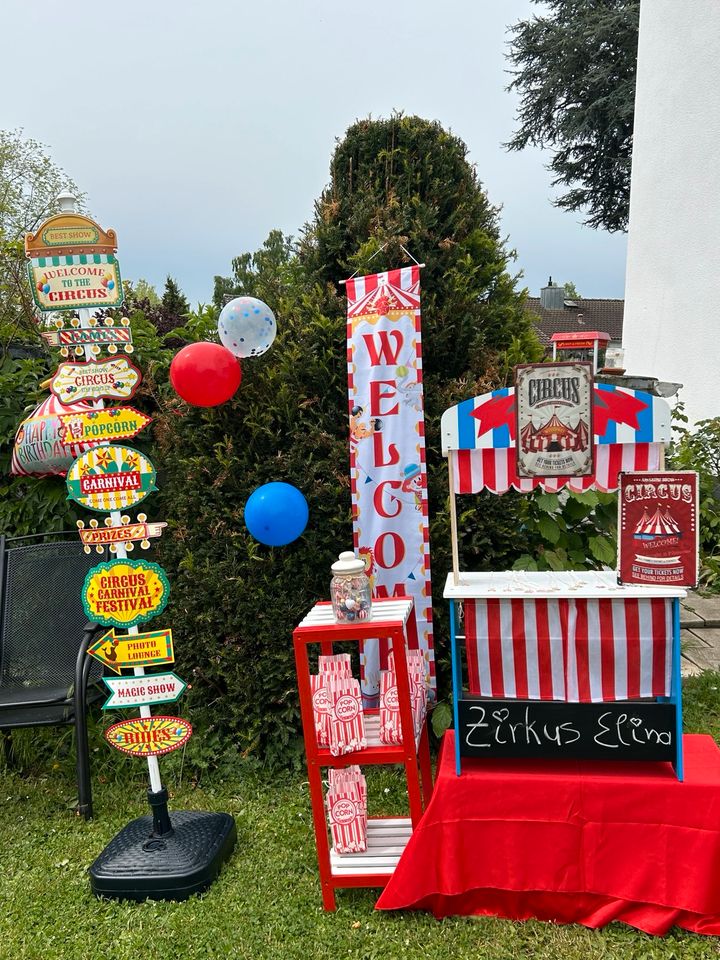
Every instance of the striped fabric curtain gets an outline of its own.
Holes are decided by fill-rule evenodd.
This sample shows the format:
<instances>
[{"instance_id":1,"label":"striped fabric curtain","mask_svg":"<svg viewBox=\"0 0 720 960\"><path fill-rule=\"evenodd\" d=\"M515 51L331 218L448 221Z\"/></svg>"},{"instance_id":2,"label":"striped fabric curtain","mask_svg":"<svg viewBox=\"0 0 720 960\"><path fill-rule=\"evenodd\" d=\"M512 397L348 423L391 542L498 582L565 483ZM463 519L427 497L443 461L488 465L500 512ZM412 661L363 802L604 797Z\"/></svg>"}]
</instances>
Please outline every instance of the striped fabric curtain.
<instances>
[{"instance_id":1,"label":"striped fabric curtain","mask_svg":"<svg viewBox=\"0 0 720 960\"><path fill-rule=\"evenodd\" d=\"M595 470L591 476L573 478L557 477L543 479L518 478L516 471L516 447L450 450L448 456L453 460L454 490L456 494L477 493L486 489L499 495L511 489L528 493L538 486L549 492L556 492L565 486L578 493L591 489L607 492L618 490L619 481L618 476L621 471L660 470L663 443L639 443L634 444L613 444L595 445Z\"/></svg>"},{"instance_id":2,"label":"striped fabric curtain","mask_svg":"<svg viewBox=\"0 0 720 960\"><path fill-rule=\"evenodd\" d=\"M669 696L671 675L672 601L664 599L496 599L464 600L464 626L469 692L487 697L549 700L571 702L601 702L648 697Z\"/></svg>"}]
</instances>

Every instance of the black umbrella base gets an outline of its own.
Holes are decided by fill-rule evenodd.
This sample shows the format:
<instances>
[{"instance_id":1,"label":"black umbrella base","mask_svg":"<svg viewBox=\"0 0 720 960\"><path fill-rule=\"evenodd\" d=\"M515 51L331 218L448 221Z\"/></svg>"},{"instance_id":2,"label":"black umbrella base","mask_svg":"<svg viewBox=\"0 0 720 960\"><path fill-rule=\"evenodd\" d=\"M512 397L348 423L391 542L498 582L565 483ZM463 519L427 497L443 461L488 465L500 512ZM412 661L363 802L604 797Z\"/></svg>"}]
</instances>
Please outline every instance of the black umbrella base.
<instances>
[{"instance_id":1,"label":"black umbrella base","mask_svg":"<svg viewBox=\"0 0 720 960\"><path fill-rule=\"evenodd\" d=\"M92 892L99 897L140 901L149 899L179 901L206 890L218 876L221 867L233 851L237 837L235 822L230 814L192 811L176 811L170 817L171 831L160 835L154 831L154 816L145 816L132 821L116 835L89 869Z\"/></svg>"}]
</instances>

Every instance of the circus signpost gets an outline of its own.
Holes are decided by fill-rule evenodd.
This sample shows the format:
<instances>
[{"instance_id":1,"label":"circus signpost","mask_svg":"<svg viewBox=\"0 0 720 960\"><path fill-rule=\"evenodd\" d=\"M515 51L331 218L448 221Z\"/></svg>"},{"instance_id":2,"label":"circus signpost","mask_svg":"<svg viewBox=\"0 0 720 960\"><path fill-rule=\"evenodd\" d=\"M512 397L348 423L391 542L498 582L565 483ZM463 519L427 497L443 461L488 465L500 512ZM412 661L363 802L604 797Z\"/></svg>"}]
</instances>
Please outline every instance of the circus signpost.
<instances>
[{"instance_id":1,"label":"circus signpost","mask_svg":"<svg viewBox=\"0 0 720 960\"><path fill-rule=\"evenodd\" d=\"M619 519L619 560L618 579L619 583L689 586L696 587L698 579L699 532L698 515L698 475L691 470L670 473L628 472L620 476Z\"/></svg>"},{"instance_id":2,"label":"circus signpost","mask_svg":"<svg viewBox=\"0 0 720 960\"><path fill-rule=\"evenodd\" d=\"M137 630L164 611L171 587L164 569L152 561L128 558L136 543L144 550L165 531L166 521L148 523L147 514L125 514L156 490L156 469L144 453L116 442L133 439L153 418L129 406L105 406L104 401L128 401L142 382L142 372L124 355L134 353L130 320L105 312L123 302L122 282L116 257L117 235L75 212L75 198L65 193L58 198L62 211L24 239L35 306L50 326L40 333L66 359L44 385L52 392L42 409L42 417L53 417L51 426L42 422L24 429L15 459L31 443L54 458L51 472L66 472L67 497L87 509L107 515L102 526L96 518L76 521L84 553L112 554L112 559L88 569L80 598L90 624L112 627L93 643L89 632L80 649L118 675L105 681L111 694L102 709L137 708L141 716L112 724L105 733L109 745L127 754L147 759L151 816L134 819L111 840L89 869L94 894L119 899L182 899L209 886L235 845L236 831L233 818L226 814L179 810L171 820L157 757L185 746L193 731L189 722L176 716L152 716L151 705L178 701L188 685L173 673L145 674L145 667L167 666L175 661L171 629ZM57 310L78 311L66 320L48 316ZM44 426L56 439L42 441ZM23 460L34 467L30 450Z\"/></svg>"},{"instance_id":3,"label":"circus signpost","mask_svg":"<svg viewBox=\"0 0 720 960\"><path fill-rule=\"evenodd\" d=\"M591 364L580 362L532 365L521 365L516 368L515 393L516 397L517 473L519 477L587 476L593 472L593 432L592 417L593 383Z\"/></svg>"}]
</instances>

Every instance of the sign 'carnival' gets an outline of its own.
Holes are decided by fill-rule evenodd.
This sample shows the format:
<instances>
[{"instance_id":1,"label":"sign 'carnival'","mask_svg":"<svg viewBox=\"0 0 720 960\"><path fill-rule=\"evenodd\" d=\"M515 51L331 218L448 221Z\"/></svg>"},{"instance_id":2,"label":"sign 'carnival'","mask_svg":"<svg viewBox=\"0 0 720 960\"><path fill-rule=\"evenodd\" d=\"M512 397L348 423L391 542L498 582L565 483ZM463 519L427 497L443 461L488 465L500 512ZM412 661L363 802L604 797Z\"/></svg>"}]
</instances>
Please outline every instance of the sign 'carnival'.
<instances>
[{"instance_id":1,"label":"sign 'carnival'","mask_svg":"<svg viewBox=\"0 0 720 960\"><path fill-rule=\"evenodd\" d=\"M108 445L91 449L76 459L68 471L65 479L69 498L91 510L99 512L109 512L137 505L155 490L156 471L149 459L133 448L117 445Z\"/></svg>"},{"instance_id":2,"label":"sign 'carnival'","mask_svg":"<svg viewBox=\"0 0 720 960\"><path fill-rule=\"evenodd\" d=\"M592 364L580 362L519 365L515 369L515 388L517 476L534 478L587 476L593 473L593 426L592 419L593 389Z\"/></svg>"},{"instance_id":3,"label":"sign 'carnival'","mask_svg":"<svg viewBox=\"0 0 720 960\"><path fill-rule=\"evenodd\" d=\"M432 621L428 511L425 452L422 371L419 266L347 280L347 347L349 395L351 484L354 542L356 553L364 559L375 597L406 595L414 598L420 648L423 652L431 688L435 685ZM365 643L362 658L362 690L366 706L377 706L379 699L379 650L376 642Z\"/></svg>"},{"instance_id":4,"label":"sign 'carnival'","mask_svg":"<svg viewBox=\"0 0 720 960\"><path fill-rule=\"evenodd\" d=\"M83 607L89 620L100 624L122 628L129 628L148 621L164 610L169 598L170 586L164 570L157 564L144 560L119 559L114 561L100 564L90 570L86 576L82 592Z\"/></svg>"},{"instance_id":5,"label":"sign 'carnival'","mask_svg":"<svg viewBox=\"0 0 720 960\"><path fill-rule=\"evenodd\" d=\"M620 583L685 586L695 587L698 581L699 535L698 474L692 471L673 472L624 472L620 476L619 517L619 554L618 579Z\"/></svg>"}]
</instances>

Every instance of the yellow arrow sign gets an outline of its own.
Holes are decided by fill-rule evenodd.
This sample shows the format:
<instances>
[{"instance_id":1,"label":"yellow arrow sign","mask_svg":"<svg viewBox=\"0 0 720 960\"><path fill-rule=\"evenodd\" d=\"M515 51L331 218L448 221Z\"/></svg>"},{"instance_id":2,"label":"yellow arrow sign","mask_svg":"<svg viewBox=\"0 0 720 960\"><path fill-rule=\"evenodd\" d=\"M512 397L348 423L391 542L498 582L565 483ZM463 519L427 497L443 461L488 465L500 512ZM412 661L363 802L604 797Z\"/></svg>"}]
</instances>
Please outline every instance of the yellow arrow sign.
<instances>
[{"instance_id":1,"label":"yellow arrow sign","mask_svg":"<svg viewBox=\"0 0 720 960\"><path fill-rule=\"evenodd\" d=\"M113 628L88 648L87 653L118 674L125 668L174 663L174 655L172 633L169 629L129 635L116 635Z\"/></svg>"}]
</instances>

